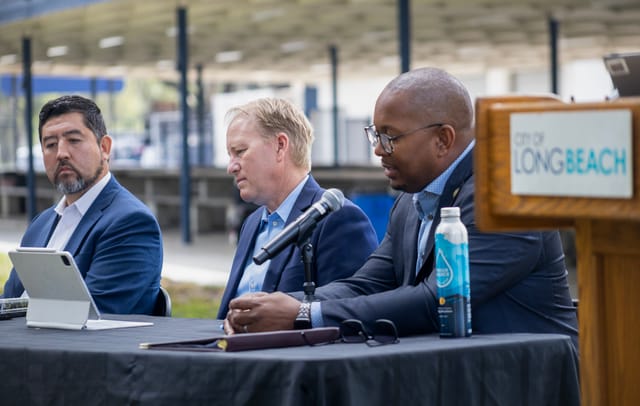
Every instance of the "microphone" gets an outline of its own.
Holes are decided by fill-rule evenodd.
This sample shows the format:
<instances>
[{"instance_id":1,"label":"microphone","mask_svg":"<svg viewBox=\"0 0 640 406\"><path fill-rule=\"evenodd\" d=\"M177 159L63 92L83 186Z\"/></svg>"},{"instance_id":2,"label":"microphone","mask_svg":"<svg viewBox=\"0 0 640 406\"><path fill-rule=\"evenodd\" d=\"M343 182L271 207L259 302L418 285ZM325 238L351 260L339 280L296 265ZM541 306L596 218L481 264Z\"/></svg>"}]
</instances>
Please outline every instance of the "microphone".
<instances>
[{"instance_id":1,"label":"microphone","mask_svg":"<svg viewBox=\"0 0 640 406\"><path fill-rule=\"evenodd\" d=\"M328 189L323 194L321 198L295 220L286 227L274 238L261 248L260 253L253 257L254 262L259 265L274 257L290 244L299 240L303 236L307 237L307 233L314 229L318 222L331 212L339 210L344 205L344 195L339 189Z\"/></svg>"}]
</instances>

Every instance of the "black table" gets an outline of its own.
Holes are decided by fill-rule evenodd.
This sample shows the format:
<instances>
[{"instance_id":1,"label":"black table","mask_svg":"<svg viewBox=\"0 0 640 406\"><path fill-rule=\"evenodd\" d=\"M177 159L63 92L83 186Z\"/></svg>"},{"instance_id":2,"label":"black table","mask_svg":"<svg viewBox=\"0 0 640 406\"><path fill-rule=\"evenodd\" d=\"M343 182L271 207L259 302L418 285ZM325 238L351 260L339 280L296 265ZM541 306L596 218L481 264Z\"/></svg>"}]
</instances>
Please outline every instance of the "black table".
<instances>
[{"instance_id":1,"label":"black table","mask_svg":"<svg viewBox=\"0 0 640 406\"><path fill-rule=\"evenodd\" d=\"M401 338L401 343L376 347L359 344L337 344L229 353L180 352L139 349L139 343L205 338L220 334L219 322L211 320L166 318L143 316L112 316L112 318L153 321L155 326L101 331L72 331L26 328L24 317L0 321L0 405L41 405L191 405L380 405L579 405L578 360L569 337L560 335L513 334L506 335L476 335L467 339L441 339L436 335Z\"/></svg>"}]
</instances>

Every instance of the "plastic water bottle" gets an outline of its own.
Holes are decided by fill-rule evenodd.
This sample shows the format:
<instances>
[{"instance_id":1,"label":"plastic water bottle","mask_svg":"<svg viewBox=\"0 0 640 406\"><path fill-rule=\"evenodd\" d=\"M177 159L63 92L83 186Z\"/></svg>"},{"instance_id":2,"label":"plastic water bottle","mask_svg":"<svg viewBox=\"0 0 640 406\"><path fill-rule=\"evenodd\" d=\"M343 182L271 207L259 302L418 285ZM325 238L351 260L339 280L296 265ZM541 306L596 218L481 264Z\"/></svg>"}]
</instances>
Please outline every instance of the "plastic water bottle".
<instances>
[{"instance_id":1,"label":"plastic water bottle","mask_svg":"<svg viewBox=\"0 0 640 406\"><path fill-rule=\"evenodd\" d=\"M472 334L471 321L470 286L469 277L468 238L466 227L460 220L460 207L446 207L441 209L441 223L436 227L435 238L436 272L438 299L438 311L440 323L440 337L468 337Z\"/></svg>"}]
</instances>

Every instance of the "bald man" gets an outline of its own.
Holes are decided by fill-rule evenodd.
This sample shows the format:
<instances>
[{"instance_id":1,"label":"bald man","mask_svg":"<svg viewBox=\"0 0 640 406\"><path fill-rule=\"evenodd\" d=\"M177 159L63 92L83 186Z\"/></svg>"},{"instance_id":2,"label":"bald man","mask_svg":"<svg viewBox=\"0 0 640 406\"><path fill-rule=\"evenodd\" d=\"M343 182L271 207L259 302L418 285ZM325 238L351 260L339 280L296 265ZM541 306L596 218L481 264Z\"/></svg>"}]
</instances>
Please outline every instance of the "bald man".
<instances>
[{"instance_id":1,"label":"bald man","mask_svg":"<svg viewBox=\"0 0 640 406\"><path fill-rule=\"evenodd\" d=\"M440 220L440 208L454 206L460 208L461 220L468 229L472 317L472 325L474 333L558 333L570 335L577 347L577 317L570 295L562 245L558 232L482 233L476 228L474 216L474 181L472 157L474 145L473 108L469 93L459 80L438 68L421 68L399 75L385 87L377 100L374 111L374 124L365 128L365 133L381 163L391 187L402 192L391 211L387 232L381 244L353 276L321 287L315 292L319 301L310 305L312 327L336 326L346 319L359 319L370 332L377 319L388 319L394 322L400 335L431 333L439 330L436 277L434 270L434 231ZM298 312L309 305L299 302L300 294L288 295L276 293L251 295L231 301L225 324L228 332L247 330L258 331L291 328Z\"/></svg>"}]
</instances>

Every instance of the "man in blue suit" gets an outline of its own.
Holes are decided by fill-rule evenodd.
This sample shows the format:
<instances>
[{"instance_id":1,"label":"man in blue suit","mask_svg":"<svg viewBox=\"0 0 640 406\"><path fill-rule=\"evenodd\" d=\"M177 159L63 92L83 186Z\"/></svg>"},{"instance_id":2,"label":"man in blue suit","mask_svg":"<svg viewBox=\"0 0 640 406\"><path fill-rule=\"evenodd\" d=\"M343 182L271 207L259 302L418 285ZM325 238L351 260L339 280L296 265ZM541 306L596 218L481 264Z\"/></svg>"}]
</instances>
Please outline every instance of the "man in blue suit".
<instances>
[{"instance_id":1,"label":"man in blue suit","mask_svg":"<svg viewBox=\"0 0 640 406\"><path fill-rule=\"evenodd\" d=\"M99 107L92 101L79 96L64 96L44 104L39 116L39 134L47 176L63 196L58 204L46 210L34 218L22 238L21 246L53 248L68 251L72 254L100 312L126 314L130 313L151 314L159 291L163 254L161 234L157 221L146 206L118 183L108 169L112 140L107 132ZM13 269L4 287L3 297L20 297L25 289Z\"/></svg>"},{"instance_id":2,"label":"man in blue suit","mask_svg":"<svg viewBox=\"0 0 640 406\"><path fill-rule=\"evenodd\" d=\"M258 331L292 328L297 313L310 311L313 326L336 326L346 319L359 319L370 329L377 319L391 319L401 335L437 332L439 327L436 278L433 259L434 235L442 207L455 206L460 207L462 221L468 229L472 318L473 331L479 333L529 332L568 334L577 343L577 319L570 295L563 251L558 232L483 233L476 228L474 214L473 148L475 143L473 125L473 106L468 92L457 79L439 69L423 68L402 74L387 85L375 103L374 124L365 130L392 188L403 191L392 208L387 232L379 247L352 277L326 285L315 292L319 301L309 305L283 294L255 294L232 301L225 325L227 332Z\"/></svg>"},{"instance_id":3,"label":"man in blue suit","mask_svg":"<svg viewBox=\"0 0 640 406\"><path fill-rule=\"evenodd\" d=\"M241 229L229 279L221 303L218 317L222 319L227 315L229 300L250 292L296 291L301 290L305 281L305 273L299 247L294 243L262 265L256 265L251 258L286 226L294 221L322 196L324 191L309 173L311 166L310 160L313 137L312 127L300 109L284 99L263 98L232 109L228 113L227 148L230 159L227 171L235 177L235 182L243 200L261 206L247 218ZM318 224L310 238L313 249L313 280L318 287L334 280L351 276L377 246L377 237L370 221L361 209L346 199L343 208L331 213Z\"/></svg>"}]
</instances>

